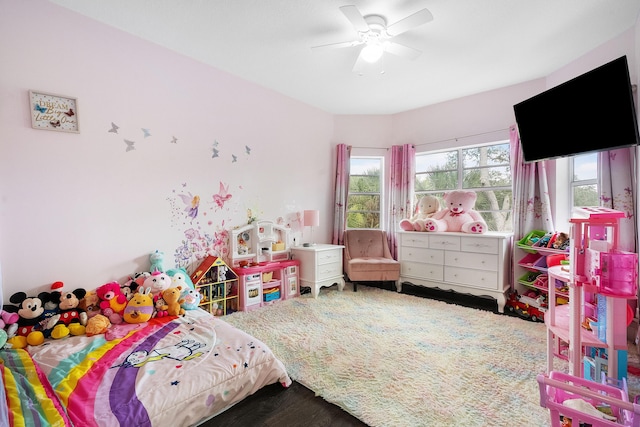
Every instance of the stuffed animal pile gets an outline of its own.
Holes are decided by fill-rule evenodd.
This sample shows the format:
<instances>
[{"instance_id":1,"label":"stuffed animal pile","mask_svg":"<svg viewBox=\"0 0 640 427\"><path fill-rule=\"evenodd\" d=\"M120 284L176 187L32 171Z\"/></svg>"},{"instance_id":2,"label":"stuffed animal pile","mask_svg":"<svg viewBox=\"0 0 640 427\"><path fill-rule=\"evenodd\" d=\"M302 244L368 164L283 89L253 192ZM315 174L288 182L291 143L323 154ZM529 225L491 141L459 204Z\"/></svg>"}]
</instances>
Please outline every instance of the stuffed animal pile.
<instances>
[{"instance_id":1,"label":"stuffed animal pile","mask_svg":"<svg viewBox=\"0 0 640 427\"><path fill-rule=\"evenodd\" d=\"M162 265L163 253L155 250L150 256L151 271L132 274L122 285L115 280L88 291L83 288L66 289L63 282L57 281L52 284L49 291L31 295L24 292L16 292L0 310L0 348L22 348L41 345L48 339L57 340L70 336L83 335L89 336L103 334L109 339L121 337L154 317L181 316L188 310L197 308L201 298L185 269L180 268L169 270L165 273Z\"/></svg>"},{"instance_id":2,"label":"stuffed animal pile","mask_svg":"<svg viewBox=\"0 0 640 427\"><path fill-rule=\"evenodd\" d=\"M444 208L425 220L425 231L430 232L459 232L475 234L484 234L487 230L487 226L482 217L474 208L477 197L475 191L465 190L454 190L444 194Z\"/></svg>"}]
</instances>

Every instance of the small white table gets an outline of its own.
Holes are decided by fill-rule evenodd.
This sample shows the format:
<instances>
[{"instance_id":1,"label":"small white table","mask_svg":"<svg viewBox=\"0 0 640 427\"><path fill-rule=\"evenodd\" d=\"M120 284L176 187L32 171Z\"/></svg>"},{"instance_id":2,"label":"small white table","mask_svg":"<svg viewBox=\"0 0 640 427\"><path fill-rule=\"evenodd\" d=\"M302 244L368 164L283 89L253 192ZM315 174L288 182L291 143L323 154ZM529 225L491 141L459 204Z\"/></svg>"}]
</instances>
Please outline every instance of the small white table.
<instances>
[{"instance_id":1,"label":"small white table","mask_svg":"<svg viewBox=\"0 0 640 427\"><path fill-rule=\"evenodd\" d=\"M314 298L317 298L320 288L331 286L337 283L339 291L343 291L345 284L343 268L343 250L344 246L327 244L318 244L308 247L299 246L291 248L292 258L300 261L300 285L310 287Z\"/></svg>"}]
</instances>

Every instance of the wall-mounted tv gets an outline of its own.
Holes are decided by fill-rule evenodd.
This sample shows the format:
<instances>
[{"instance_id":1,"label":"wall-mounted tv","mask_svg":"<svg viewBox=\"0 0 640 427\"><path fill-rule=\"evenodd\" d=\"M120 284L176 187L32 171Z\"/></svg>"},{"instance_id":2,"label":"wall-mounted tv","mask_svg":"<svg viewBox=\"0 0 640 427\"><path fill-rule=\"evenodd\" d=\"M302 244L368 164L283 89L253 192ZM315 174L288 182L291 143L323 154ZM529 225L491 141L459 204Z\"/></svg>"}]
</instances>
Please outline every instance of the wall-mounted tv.
<instances>
[{"instance_id":1,"label":"wall-mounted tv","mask_svg":"<svg viewBox=\"0 0 640 427\"><path fill-rule=\"evenodd\" d=\"M524 159L527 163L541 160L558 158L590 152L609 150L638 144L640 140L627 59L626 55L612 61L517 104L513 107L518 128Z\"/></svg>"}]
</instances>

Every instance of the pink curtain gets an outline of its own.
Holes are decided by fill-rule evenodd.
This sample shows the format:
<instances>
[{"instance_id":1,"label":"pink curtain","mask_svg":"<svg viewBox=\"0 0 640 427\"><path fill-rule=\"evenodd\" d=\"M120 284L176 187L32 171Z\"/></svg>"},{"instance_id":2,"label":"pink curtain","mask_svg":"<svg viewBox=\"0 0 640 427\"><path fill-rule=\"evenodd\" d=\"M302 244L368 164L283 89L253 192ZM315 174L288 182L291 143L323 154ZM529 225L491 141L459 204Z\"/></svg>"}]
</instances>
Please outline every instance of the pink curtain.
<instances>
[{"instance_id":1,"label":"pink curtain","mask_svg":"<svg viewBox=\"0 0 640 427\"><path fill-rule=\"evenodd\" d=\"M332 240L332 244L340 245L344 245L343 235L346 228L346 216L349 186L350 166L350 161L351 147L344 144L337 144L337 151L336 176L334 195L334 223Z\"/></svg>"},{"instance_id":2,"label":"pink curtain","mask_svg":"<svg viewBox=\"0 0 640 427\"><path fill-rule=\"evenodd\" d=\"M619 249L636 253L636 235L637 230L636 209L636 177L634 172L636 161L635 157L636 147L628 147L614 150L599 152L600 205L626 213L626 217L620 220L620 234Z\"/></svg>"},{"instance_id":3,"label":"pink curtain","mask_svg":"<svg viewBox=\"0 0 640 427\"><path fill-rule=\"evenodd\" d=\"M411 216L414 199L415 175L415 147L409 143L401 146L397 145L392 146L391 151L389 206L386 229L389 242L389 248L394 259L397 259L397 231L400 231L399 222L403 219Z\"/></svg>"},{"instance_id":4,"label":"pink curtain","mask_svg":"<svg viewBox=\"0 0 640 427\"><path fill-rule=\"evenodd\" d=\"M510 158L513 177L513 192L514 204L513 213L514 241L519 240L532 230L555 231L552 217L546 169L548 161L540 161L532 163L524 163L517 127L513 124L510 128ZM512 283L517 283L517 278L513 277Z\"/></svg>"}]
</instances>

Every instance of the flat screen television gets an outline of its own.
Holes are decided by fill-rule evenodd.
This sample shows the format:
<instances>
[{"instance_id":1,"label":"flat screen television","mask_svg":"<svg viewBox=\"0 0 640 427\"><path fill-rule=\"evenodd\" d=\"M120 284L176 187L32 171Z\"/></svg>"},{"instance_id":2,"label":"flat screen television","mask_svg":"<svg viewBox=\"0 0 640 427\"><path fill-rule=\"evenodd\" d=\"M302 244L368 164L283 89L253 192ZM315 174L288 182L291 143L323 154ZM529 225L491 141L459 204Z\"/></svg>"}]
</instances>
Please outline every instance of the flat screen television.
<instances>
[{"instance_id":1,"label":"flat screen television","mask_svg":"<svg viewBox=\"0 0 640 427\"><path fill-rule=\"evenodd\" d=\"M524 157L526 163L598 151L609 150L638 144L640 139L626 55L614 60L513 106Z\"/></svg>"}]
</instances>

